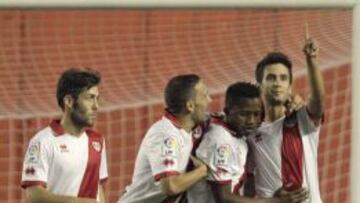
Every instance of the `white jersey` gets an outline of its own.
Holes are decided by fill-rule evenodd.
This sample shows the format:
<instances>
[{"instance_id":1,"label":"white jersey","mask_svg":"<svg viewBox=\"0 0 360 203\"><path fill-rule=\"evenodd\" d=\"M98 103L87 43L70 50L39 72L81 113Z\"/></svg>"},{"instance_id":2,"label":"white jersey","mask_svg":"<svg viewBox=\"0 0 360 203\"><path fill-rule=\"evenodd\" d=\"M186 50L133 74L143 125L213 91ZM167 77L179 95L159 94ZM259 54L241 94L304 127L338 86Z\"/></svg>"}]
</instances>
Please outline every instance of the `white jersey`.
<instances>
[{"instance_id":1,"label":"white jersey","mask_svg":"<svg viewBox=\"0 0 360 203\"><path fill-rule=\"evenodd\" d=\"M255 164L255 185L257 195L261 197L272 197L277 189L283 186L283 179L287 176L286 172L282 171L282 161L286 155L282 155L282 150L285 132L284 129L286 128L291 130L293 136L300 136L300 147L302 151L301 161L302 165L299 173L302 173L302 182L300 186L307 188L310 194L309 203L322 203L319 187L317 160L317 152L319 137L320 126L316 127L309 115L305 107L304 107L294 114L292 121L288 122L287 127L283 126L286 119L287 118L283 117L272 123L263 124L259 129L259 134L251 136L248 139L249 146L252 151ZM296 157L292 157L294 160Z\"/></svg>"},{"instance_id":2,"label":"white jersey","mask_svg":"<svg viewBox=\"0 0 360 203\"><path fill-rule=\"evenodd\" d=\"M87 130L78 137L64 133L58 121L52 121L50 125L36 134L31 140L24 159L22 174L22 187L25 188L32 186L43 186L50 192L54 194L61 195L99 199L99 193L98 189L99 183L107 179L108 175L107 169L105 145L104 138L99 134L91 130Z\"/></svg>"},{"instance_id":3,"label":"white jersey","mask_svg":"<svg viewBox=\"0 0 360 203\"><path fill-rule=\"evenodd\" d=\"M127 186L124 193L120 198L118 202L121 203L150 203L173 202L176 197L169 197L161 191L159 180L165 177L184 173L188 164L193 144L192 139L192 135L180 127L175 117L169 113L165 113L162 119L153 124L147 132L142 142L136 159L134 172L131 185Z\"/></svg>"},{"instance_id":4,"label":"white jersey","mask_svg":"<svg viewBox=\"0 0 360 203\"><path fill-rule=\"evenodd\" d=\"M210 186L207 182L210 181L218 185L231 185L231 188L234 193L238 193L238 182L245 172L245 166L248 149L245 138L241 137L235 137L237 136L235 132L231 131L223 121L217 119L213 119L199 146L196 151L196 156L208 165L210 172L206 179L201 181L195 185L187 192L189 203L210 203L215 202Z\"/></svg>"}]
</instances>

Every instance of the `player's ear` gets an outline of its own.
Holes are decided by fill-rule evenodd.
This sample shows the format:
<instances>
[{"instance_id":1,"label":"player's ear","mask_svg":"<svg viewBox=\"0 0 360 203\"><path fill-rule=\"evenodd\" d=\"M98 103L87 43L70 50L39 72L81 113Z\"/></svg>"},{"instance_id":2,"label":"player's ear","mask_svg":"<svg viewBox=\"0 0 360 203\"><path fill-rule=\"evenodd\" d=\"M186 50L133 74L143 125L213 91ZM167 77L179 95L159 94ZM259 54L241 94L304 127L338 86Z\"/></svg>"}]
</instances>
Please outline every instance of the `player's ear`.
<instances>
[{"instance_id":1,"label":"player's ear","mask_svg":"<svg viewBox=\"0 0 360 203\"><path fill-rule=\"evenodd\" d=\"M194 112L195 110L195 105L193 100L191 99L187 101L186 104L186 110L189 112Z\"/></svg>"},{"instance_id":2,"label":"player's ear","mask_svg":"<svg viewBox=\"0 0 360 203\"><path fill-rule=\"evenodd\" d=\"M64 101L64 105L66 109L66 107L70 109L73 107L74 102L74 98L70 95L66 95L63 99Z\"/></svg>"}]
</instances>

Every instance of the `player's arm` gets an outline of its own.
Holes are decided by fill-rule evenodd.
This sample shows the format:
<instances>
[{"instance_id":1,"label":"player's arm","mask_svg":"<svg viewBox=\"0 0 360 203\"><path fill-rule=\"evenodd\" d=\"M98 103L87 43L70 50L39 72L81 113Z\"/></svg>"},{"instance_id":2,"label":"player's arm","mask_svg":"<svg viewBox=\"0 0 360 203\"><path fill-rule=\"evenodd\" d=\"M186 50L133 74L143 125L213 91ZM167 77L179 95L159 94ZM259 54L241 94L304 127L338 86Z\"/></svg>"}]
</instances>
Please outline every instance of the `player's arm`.
<instances>
[{"instance_id":1,"label":"player's arm","mask_svg":"<svg viewBox=\"0 0 360 203\"><path fill-rule=\"evenodd\" d=\"M68 196L56 195L49 192L44 188L41 186L32 186L27 188L26 189L26 196L27 200L31 203L50 203L48 202L55 203L97 203L96 200L92 199L74 197Z\"/></svg>"},{"instance_id":2,"label":"player's arm","mask_svg":"<svg viewBox=\"0 0 360 203\"><path fill-rule=\"evenodd\" d=\"M289 193L283 193L282 196L278 197L268 198L252 198L236 195L235 194L231 192L231 185L217 185L217 186L219 190L220 198L219 196L220 202L229 203L300 203L307 199L308 195L307 191L300 189L296 191Z\"/></svg>"},{"instance_id":3,"label":"player's arm","mask_svg":"<svg viewBox=\"0 0 360 203\"><path fill-rule=\"evenodd\" d=\"M305 56L307 65L309 81L310 85L310 95L307 106L307 109L313 120L315 124L319 124L321 120L324 111L325 99L325 91L323 79L320 71L317 65L316 60L318 53L318 48L319 50L317 43L313 39L309 38L307 28L306 26L305 41L304 49L303 49Z\"/></svg>"},{"instance_id":4,"label":"player's arm","mask_svg":"<svg viewBox=\"0 0 360 203\"><path fill-rule=\"evenodd\" d=\"M50 192L45 189L47 178L49 166L49 162L52 158L52 154L48 144L46 140L38 139L31 139L30 143L24 159L22 178L22 186L25 190L26 195L26 199L31 203L89 203L93 203L97 202L93 199L89 199L67 196L60 195L56 195Z\"/></svg>"},{"instance_id":5,"label":"player's arm","mask_svg":"<svg viewBox=\"0 0 360 203\"><path fill-rule=\"evenodd\" d=\"M169 176L161 179L160 181L162 192L170 196L178 194L183 192L190 188L193 185L202 179L207 176L207 166L195 157L191 157L195 167L192 171L184 173L174 176Z\"/></svg>"},{"instance_id":6,"label":"player's arm","mask_svg":"<svg viewBox=\"0 0 360 203\"><path fill-rule=\"evenodd\" d=\"M99 186L99 191L100 203L105 203L106 202L105 197L105 195L103 187L100 183Z\"/></svg>"}]
</instances>

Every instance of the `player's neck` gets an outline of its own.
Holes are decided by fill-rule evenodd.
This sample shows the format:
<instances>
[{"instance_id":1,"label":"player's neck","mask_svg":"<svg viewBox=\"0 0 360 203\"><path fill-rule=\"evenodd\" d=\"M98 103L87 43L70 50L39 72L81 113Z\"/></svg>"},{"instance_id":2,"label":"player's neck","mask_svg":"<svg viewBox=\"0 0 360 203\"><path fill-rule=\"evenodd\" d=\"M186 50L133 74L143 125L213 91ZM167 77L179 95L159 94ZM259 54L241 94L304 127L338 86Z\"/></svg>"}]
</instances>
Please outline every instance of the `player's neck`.
<instances>
[{"instance_id":1,"label":"player's neck","mask_svg":"<svg viewBox=\"0 0 360 203\"><path fill-rule=\"evenodd\" d=\"M75 136L79 136L84 132L84 128L80 128L74 124L75 123L71 120L70 115L64 114L61 119L60 124L63 128L65 133Z\"/></svg>"},{"instance_id":2,"label":"player's neck","mask_svg":"<svg viewBox=\"0 0 360 203\"><path fill-rule=\"evenodd\" d=\"M193 128L195 127L195 123L194 122L190 117L189 115L186 115L178 117L181 126L186 132L191 133Z\"/></svg>"},{"instance_id":3,"label":"player's neck","mask_svg":"<svg viewBox=\"0 0 360 203\"><path fill-rule=\"evenodd\" d=\"M273 122L277 120L285 115L285 109L284 105L281 104L277 105L272 105L268 103L270 102L264 102L265 110L265 121L269 122Z\"/></svg>"}]
</instances>

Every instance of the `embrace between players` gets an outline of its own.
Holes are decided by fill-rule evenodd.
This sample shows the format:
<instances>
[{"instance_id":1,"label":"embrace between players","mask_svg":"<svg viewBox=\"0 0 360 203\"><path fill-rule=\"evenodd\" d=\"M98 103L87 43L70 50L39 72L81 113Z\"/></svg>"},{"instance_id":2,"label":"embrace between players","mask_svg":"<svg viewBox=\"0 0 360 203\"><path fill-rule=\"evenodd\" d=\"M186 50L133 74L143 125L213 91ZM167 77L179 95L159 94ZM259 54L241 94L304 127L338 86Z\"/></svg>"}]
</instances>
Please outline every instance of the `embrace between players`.
<instances>
[{"instance_id":1,"label":"embrace between players","mask_svg":"<svg viewBox=\"0 0 360 203\"><path fill-rule=\"evenodd\" d=\"M236 82L226 89L224 115L208 116L208 106L211 101L207 88L199 76L192 74L176 76L169 81L165 89L165 99L166 109L163 117L149 128L141 144L136 160L132 182L120 196L118 203L163 203L178 202L201 203L241 203L323 203L320 196L317 167L317 148L319 140L319 133L324 111L324 86L320 72L316 66L318 48L313 40L306 36L304 51L308 72L310 96L305 104L291 93L292 79L291 62L285 54L272 52L258 62L255 73L257 85L245 82ZM77 202L82 203L105 202L102 186L107 177L106 153L103 138L97 133L89 129L93 124L97 107L98 91L97 86L101 79L90 77L77 92L71 91L61 93L61 78L58 85L58 102L64 112L61 120L54 121L31 140L24 162L22 180L22 185L26 190L27 198L32 202ZM83 76L88 73L72 71L65 73ZM64 161L75 169L62 167ZM84 149L69 155L73 148ZM79 83L74 77L70 82ZM82 152L89 155L80 158ZM91 158L93 162L87 162Z\"/></svg>"}]
</instances>

